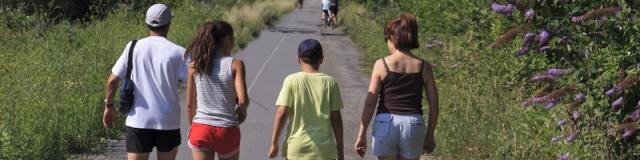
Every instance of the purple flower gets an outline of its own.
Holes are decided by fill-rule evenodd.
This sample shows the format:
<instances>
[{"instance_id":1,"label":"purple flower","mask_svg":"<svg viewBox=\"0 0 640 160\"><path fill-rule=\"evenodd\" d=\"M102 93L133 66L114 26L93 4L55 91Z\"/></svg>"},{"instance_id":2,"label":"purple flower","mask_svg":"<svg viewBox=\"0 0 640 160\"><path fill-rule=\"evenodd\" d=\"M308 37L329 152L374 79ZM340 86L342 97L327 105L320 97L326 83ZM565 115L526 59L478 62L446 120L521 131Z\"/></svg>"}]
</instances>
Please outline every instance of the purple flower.
<instances>
[{"instance_id":1,"label":"purple flower","mask_svg":"<svg viewBox=\"0 0 640 160\"><path fill-rule=\"evenodd\" d=\"M492 1L491 8L494 12L496 12L505 16L511 16L514 7L515 6L511 4L503 5L493 2Z\"/></svg>"},{"instance_id":2,"label":"purple flower","mask_svg":"<svg viewBox=\"0 0 640 160\"><path fill-rule=\"evenodd\" d=\"M623 105L625 100L624 101L624 97L620 97L611 104L614 109L618 109L619 108Z\"/></svg>"},{"instance_id":3,"label":"purple flower","mask_svg":"<svg viewBox=\"0 0 640 160\"><path fill-rule=\"evenodd\" d=\"M548 46L544 46L542 47L537 51L541 52L545 52L550 49L552 48Z\"/></svg>"},{"instance_id":4,"label":"purple flower","mask_svg":"<svg viewBox=\"0 0 640 160\"><path fill-rule=\"evenodd\" d=\"M532 98L531 102L534 103L539 103L543 102L544 98L542 97L536 97Z\"/></svg>"},{"instance_id":5,"label":"purple flower","mask_svg":"<svg viewBox=\"0 0 640 160\"><path fill-rule=\"evenodd\" d=\"M561 139L563 138L560 136L555 136L551 138L551 142L556 142L560 140Z\"/></svg>"},{"instance_id":6,"label":"purple flower","mask_svg":"<svg viewBox=\"0 0 640 160\"><path fill-rule=\"evenodd\" d=\"M532 77L532 79L530 80L537 81L545 81L554 80L552 79L556 78L548 75L539 75Z\"/></svg>"},{"instance_id":7,"label":"purple flower","mask_svg":"<svg viewBox=\"0 0 640 160\"><path fill-rule=\"evenodd\" d=\"M557 122L557 126L560 127L566 124L567 120L565 119L563 119Z\"/></svg>"},{"instance_id":8,"label":"purple flower","mask_svg":"<svg viewBox=\"0 0 640 160\"><path fill-rule=\"evenodd\" d=\"M539 45L541 45L547 43L551 37L551 35L548 31L544 30L546 31L542 31L538 36L539 36Z\"/></svg>"},{"instance_id":9,"label":"purple flower","mask_svg":"<svg viewBox=\"0 0 640 160\"><path fill-rule=\"evenodd\" d=\"M532 9L530 9L526 11L525 14L526 19L525 17L525 19L530 20L534 19L535 15L535 11Z\"/></svg>"},{"instance_id":10,"label":"purple flower","mask_svg":"<svg viewBox=\"0 0 640 160\"><path fill-rule=\"evenodd\" d=\"M522 48L518 51L516 52L515 56L518 57L519 57L527 53L528 53L529 49L528 47L524 47Z\"/></svg>"},{"instance_id":11,"label":"purple flower","mask_svg":"<svg viewBox=\"0 0 640 160\"><path fill-rule=\"evenodd\" d=\"M581 103L585 101L586 97L584 94L581 93L577 95L574 100L576 103Z\"/></svg>"},{"instance_id":12,"label":"purple flower","mask_svg":"<svg viewBox=\"0 0 640 160\"><path fill-rule=\"evenodd\" d=\"M565 153L565 154L560 156L559 159L560 160L570 160L570 156L569 153Z\"/></svg>"},{"instance_id":13,"label":"purple flower","mask_svg":"<svg viewBox=\"0 0 640 160\"><path fill-rule=\"evenodd\" d=\"M529 32L525 34L523 38L523 42L525 46L529 45L530 43L534 41L536 34L537 33Z\"/></svg>"},{"instance_id":14,"label":"purple flower","mask_svg":"<svg viewBox=\"0 0 640 160\"><path fill-rule=\"evenodd\" d=\"M621 89L616 86L615 86L609 90L604 94L609 97L614 95L617 94L622 91Z\"/></svg>"},{"instance_id":15,"label":"purple flower","mask_svg":"<svg viewBox=\"0 0 640 160\"><path fill-rule=\"evenodd\" d=\"M634 121L636 121L640 120L640 108L637 109L633 112L628 115L628 118Z\"/></svg>"},{"instance_id":16,"label":"purple flower","mask_svg":"<svg viewBox=\"0 0 640 160\"><path fill-rule=\"evenodd\" d=\"M551 68L553 69L548 69L546 72L547 75L554 77L556 77L568 74L572 70L568 69L557 69Z\"/></svg>"},{"instance_id":17,"label":"purple flower","mask_svg":"<svg viewBox=\"0 0 640 160\"><path fill-rule=\"evenodd\" d=\"M583 21L585 19L581 16L574 16L576 17L572 17L571 20L571 21L575 23L579 23Z\"/></svg>"},{"instance_id":18,"label":"purple flower","mask_svg":"<svg viewBox=\"0 0 640 160\"><path fill-rule=\"evenodd\" d=\"M580 118L581 114L581 112L580 112L576 110L577 111L572 111L571 114L571 116L573 120L578 120L576 119Z\"/></svg>"},{"instance_id":19,"label":"purple flower","mask_svg":"<svg viewBox=\"0 0 640 160\"><path fill-rule=\"evenodd\" d=\"M559 103L559 99L552 99L551 101L546 104L544 108L547 109L553 108L555 106Z\"/></svg>"},{"instance_id":20,"label":"purple flower","mask_svg":"<svg viewBox=\"0 0 640 160\"><path fill-rule=\"evenodd\" d=\"M552 108L556 105L558 104L554 102L553 102L549 102L551 103L547 103L547 105L543 108L548 109Z\"/></svg>"},{"instance_id":21,"label":"purple flower","mask_svg":"<svg viewBox=\"0 0 640 160\"><path fill-rule=\"evenodd\" d=\"M566 44L568 44L569 40L567 36L562 36L560 39L559 43L563 45Z\"/></svg>"},{"instance_id":22,"label":"purple flower","mask_svg":"<svg viewBox=\"0 0 640 160\"><path fill-rule=\"evenodd\" d=\"M638 129L625 129L625 130L622 136L624 139L627 139L634 135L637 130Z\"/></svg>"},{"instance_id":23,"label":"purple flower","mask_svg":"<svg viewBox=\"0 0 640 160\"><path fill-rule=\"evenodd\" d=\"M576 137L577 139L578 133L577 131L571 133L566 137L565 141L566 139L566 142L570 143L574 141L575 141Z\"/></svg>"},{"instance_id":24,"label":"purple flower","mask_svg":"<svg viewBox=\"0 0 640 160\"><path fill-rule=\"evenodd\" d=\"M527 107L531 105L531 101L529 100L527 100L522 103L523 107Z\"/></svg>"}]
</instances>

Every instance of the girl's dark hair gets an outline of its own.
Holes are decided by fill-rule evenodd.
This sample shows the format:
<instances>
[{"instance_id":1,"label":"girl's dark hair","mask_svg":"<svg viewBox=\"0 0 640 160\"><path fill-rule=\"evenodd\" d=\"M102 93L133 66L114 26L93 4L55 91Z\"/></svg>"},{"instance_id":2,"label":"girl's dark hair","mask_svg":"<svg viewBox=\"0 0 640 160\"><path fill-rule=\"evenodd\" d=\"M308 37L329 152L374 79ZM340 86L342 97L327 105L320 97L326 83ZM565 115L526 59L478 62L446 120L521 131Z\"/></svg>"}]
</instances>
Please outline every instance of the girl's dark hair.
<instances>
[{"instance_id":1,"label":"girl's dark hair","mask_svg":"<svg viewBox=\"0 0 640 160\"><path fill-rule=\"evenodd\" d=\"M216 55L223 40L229 36L233 36L233 29L229 23L222 21L215 21L213 22L208 22L202 25L198 30L192 43L188 47L186 53L190 54L195 67L196 73L201 74L210 75L212 68L211 61L220 55Z\"/></svg>"},{"instance_id":2,"label":"girl's dark hair","mask_svg":"<svg viewBox=\"0 0 640 160\"><path fill-rule=\"evenodd\" d=\"M401 49L414 49L419 47L418 34L416 19L415 15L408 13L404 13L398 18L387 23L384 28L385 41L389 40L394 44L396 48Z\"/></svg>"}]
</instances>

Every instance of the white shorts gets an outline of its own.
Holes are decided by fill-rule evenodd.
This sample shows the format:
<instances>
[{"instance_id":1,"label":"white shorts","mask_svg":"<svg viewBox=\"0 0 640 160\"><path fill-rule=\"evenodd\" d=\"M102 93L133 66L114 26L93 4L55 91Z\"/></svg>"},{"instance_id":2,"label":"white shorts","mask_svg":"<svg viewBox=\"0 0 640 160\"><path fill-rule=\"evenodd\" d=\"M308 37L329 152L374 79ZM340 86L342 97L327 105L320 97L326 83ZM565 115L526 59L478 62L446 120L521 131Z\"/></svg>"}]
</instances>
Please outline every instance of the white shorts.
<instances>
[{"instance_id":1,"label":"white shorts","mask_svg":"<svg viewBox=\"0 0 640 160\"><path fill-rule=\"evenodd\" d=\"M423 146L425 138L426 129L424 119L421 114L403 115L385 113L381 113L376 116L373 124L372 149L372 154L376 156L394 156L399 155L403 158L408 159L417 159L423 154Z\"/></svg>"}]
</instances>

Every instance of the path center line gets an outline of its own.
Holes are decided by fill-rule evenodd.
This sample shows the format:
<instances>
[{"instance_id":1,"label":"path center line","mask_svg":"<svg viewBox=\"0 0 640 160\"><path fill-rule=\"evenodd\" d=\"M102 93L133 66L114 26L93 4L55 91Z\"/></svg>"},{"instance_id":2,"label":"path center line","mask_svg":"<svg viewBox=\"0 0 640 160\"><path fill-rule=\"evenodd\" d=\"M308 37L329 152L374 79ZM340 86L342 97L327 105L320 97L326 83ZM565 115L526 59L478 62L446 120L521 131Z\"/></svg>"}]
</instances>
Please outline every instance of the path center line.
<instances>
[{"instance_id":1,"label":"path center line","mask_svg":"<svg viewBox=\"0 0 640 160\"><path fill-rule=\"evenodd\" d=\"M259 70L256 76L251 83L248 89L247 94L251 93L252 90L255 84L261 75L264 69L268 63L269 63L273 56L279 48L286 37L287 35L285 34L280 40L270 55L265 61ZM267 110L269 109L267 108L259 103L258 102L259 106ZM255 100L253 101L257 103Z\"/></svg>"}]
</instances>

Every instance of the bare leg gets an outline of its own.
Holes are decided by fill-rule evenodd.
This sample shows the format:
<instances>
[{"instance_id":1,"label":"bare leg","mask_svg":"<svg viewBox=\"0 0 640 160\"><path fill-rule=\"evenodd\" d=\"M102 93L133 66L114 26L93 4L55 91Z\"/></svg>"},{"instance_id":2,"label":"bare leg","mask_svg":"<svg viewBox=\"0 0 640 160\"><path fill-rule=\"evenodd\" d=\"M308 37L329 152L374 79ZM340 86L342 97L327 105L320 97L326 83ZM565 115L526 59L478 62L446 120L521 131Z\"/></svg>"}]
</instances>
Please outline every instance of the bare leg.
<instances>
[{"instance_id":1,"label":"bare leg","mask_svg":"<svg viewBox=\"0 0 640 160\"><path fill-rule=\"evenodd\" d=\"M128 160L148 160L149 158L149 153L127 153Z\"/></svg>"},{"instance_id":2,"label":"bare leg","mask_svg":"<svg viewBox=\"0 0 640 160\"><path fill-rule=\"evenodd\" d=\"M305 0L299 0L299 8L297 9L302 9L303 7L303 1Z\"/></svg>"},{"instance_id":3,"label":"bare leg","mask_svg":"<svg viewBox=\"0 0 640 160\"><path fill-rule=\"evenodd\" d=\"M157 152L158 160L174 160L176 159L177 149L179 147L174 147L173 149L167 152L159 152L159 151Z\"/></svg>"},{"instance_id":4,"label":"bare leg","mask_svg":"<svg viewBox=\"0 0 640 160\"><path fill-rule=\"evenodd\" d=\"M329 13L330 17L330 19L333 23L335 26L335 14L334 16L333 12L330 11Z\"/></svg>"},{"instance_id":5,"label":"bare leg","mask_svg":"<svg viewBox=\"0 0 640 160\"><path fill-rule=\"evenodd\" d=\"M236 153L236 154L231 157L226 159L219 157L217 157L221 160L239 160L239 152Z\"/></svg>"},{"instance_id":6,"label":"bare leg","mask_svg":"<svg viewBox=\"0 0 640 160\"><path fill-rule=\"evenodd\" d=\"M193 160L214 160L215 156L215 153L212 151L211 150L207 151L198 151L192 150L192 152Z\"/></svg>"}]
</instances>

